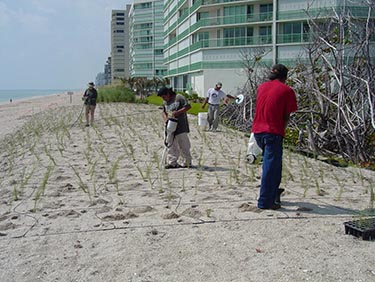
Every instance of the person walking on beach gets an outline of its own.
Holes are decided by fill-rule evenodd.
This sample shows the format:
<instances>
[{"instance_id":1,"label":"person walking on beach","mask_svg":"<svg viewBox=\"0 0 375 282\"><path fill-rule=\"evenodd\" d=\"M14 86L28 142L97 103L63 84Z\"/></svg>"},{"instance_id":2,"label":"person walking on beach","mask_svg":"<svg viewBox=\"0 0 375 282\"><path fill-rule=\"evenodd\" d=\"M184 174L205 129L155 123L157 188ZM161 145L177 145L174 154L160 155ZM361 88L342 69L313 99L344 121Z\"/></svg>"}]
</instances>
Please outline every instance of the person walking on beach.
<instances>
[{"instance_id":1,"label":"person walking on beach","mask_svg":"<svg viewBox=\"0 0 375 282\"><path fill-rule=\"evenodd\" d=\"M209 126L209 130L216 131L217 131L218 126L219 122L220 110L220 101L226 97L231 99L235 99L235 97L225 93L221 88L222 88L222 84L221 82L217 82L214 88L210 88L207 93L202 108L203 110L208 102L208 108L207 119Z\"/></svg>"},{"instance_id":2,"label":"person walking on beach","mask_svg":"<svg viewBox=\"0 0 375 282\"><path fill-rule=\"evenodd\" d=\"M175 93L172 88L163 87L158 91L158 95L163 99L163 110L162 117L167 126L169 119L171 119L175 122L177 122L177 126L174 132L170 143L167 147L167 163L165 167L166 169L179 168L187 168L192 166L192 159L190 151L191 144L188 135L190 131L186 112L192 107L190 105L183 95ZM181 160L181 165L178 163L179 157Z\"/></svg>"},{"instance_id":3,"label":"person walking on beach","mask_svg":"<svg viewBox=\"0 0 375 282\"><path fill-rule=\"evenodd\" d=\"M82 99L84 100L85 110L86 126L87 128L90 124L93 125L94 119L94 115L96 106L97 94L97 90L93 87L95 86L93 82L88 82L88 87L85 91ZM88 117L91 117L91 121L90 123L90 118Z\"/></svg>"},{"instance_id":4,"label":"person walking on beach","mask_svg":"<svg viewBox=\"0 0 375 282\"><path fill-rule=\"evenodd\" d=\"M263 83L258 87L254 121L253 120L252 131L258 145L263 151L263 155L262 174L260 192L257 206L261 209L278 209L281 207L280 202L280 195L283 189L279 189L282 175L282 170L283 140L289 119L291 113L297 111L297 105L296 96L294 90L285 84L287 78L288 70L283 64L277 64L273 66L269 75L269 81Z\"/></svg>"}]
</instances>

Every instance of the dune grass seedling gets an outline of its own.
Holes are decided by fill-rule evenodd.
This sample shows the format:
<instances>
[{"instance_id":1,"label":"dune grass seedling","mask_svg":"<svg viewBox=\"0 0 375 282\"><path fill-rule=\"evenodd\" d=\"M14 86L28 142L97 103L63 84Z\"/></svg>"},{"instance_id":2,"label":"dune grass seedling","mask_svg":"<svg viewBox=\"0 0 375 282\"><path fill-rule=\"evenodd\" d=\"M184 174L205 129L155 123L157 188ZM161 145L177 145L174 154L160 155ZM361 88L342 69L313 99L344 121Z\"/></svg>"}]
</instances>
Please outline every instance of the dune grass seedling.
<instances>
[{"instance_id":1,"label":"dune grass seedling","mask_svg":"<svg viewBox=\"0 0 375 282\"><path fill-rule=\"evenodd\" d=\"M70 166L72 169L78 180L78 185L81 190L86 194L88 195L90 203L91 205L93 202L91 196L91 194L89 188L85 183L81 177L78 171L73 167L75 166L71 165Z\"/></svg>"},{"instance_id":2,"label":"dune grass seedling","mask_svg":"<svg viewBox=\"0 0 375 282\"><path fill-rule=\"evenodd\" d=\"M52 155L51 153L51 149L47 147L46 143L44 146L44 151L47 157L51 160L55 167L57 164L57 163L55 159Z\"/></svg>"},{"instance_id":3,"label":"dune grass seedling","mask_svg":"<svg viewBox=\"0 0 375 282\"><path fill-rule=\"evenodd\" d=\"M40 200L43 195L44 197L46 187L50 176L51 175L54 168L53 164L47 167L47 168L43 178L41 184L37 190L34 199L34 205L33 212L36 212L37 206L37 204Z\"/></svg>"},{"instance_id":4,"label":"dune grass seedling","mask_svg":"<svg viewBox=\"0 0 375 282\"><path fill-rule=\"evenodd\" d=\"M95 160L92 164L89 170L89 174L91 182L92 182L93 186L94 197L97 197L96 181L95 176L95 171L98 160Z\"/></svg>"},{"instance_id":5,"label":"dune grass seedling","mask_svg":"<svg viewBox=\"0 0 375 282\"><path fill-rule=\"evenodd\" d=\"M342 195L344 191L344 185L339 178L334 172L333 175L333 176L336 181L338 185L339 189L338 193L336 197L336 201L340 201L342 197Z\"/></svg>"}]
</instances>

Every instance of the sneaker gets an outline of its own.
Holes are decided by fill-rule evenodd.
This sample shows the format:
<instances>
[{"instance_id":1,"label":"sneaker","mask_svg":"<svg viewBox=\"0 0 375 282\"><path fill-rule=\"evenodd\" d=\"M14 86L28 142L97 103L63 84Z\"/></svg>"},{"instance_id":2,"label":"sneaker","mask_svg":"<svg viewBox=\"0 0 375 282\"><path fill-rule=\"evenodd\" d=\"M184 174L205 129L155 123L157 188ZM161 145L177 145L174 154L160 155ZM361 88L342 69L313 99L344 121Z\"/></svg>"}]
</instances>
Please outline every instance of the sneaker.
<instances>
[{"instance_id":1,"label":"sneaker","mask_svg":"<svg viewBox=\"0 0 375 282\"><path fill-rule=\"evenodd\" d=\"M276 204L280 205L281 203L281 194L286 190L282 188L279 188L277 192L277 195L275 200L275 204Z\"/></svg>"},{"instance_id":2,"label":"sneaker","mask_svg":"<svg viewBox=\"0 0 375 282\"><path fill-rule=\"evenodd\" d=\"M84 126L89 127L89 124L87 124Z\"/></svg>"},{"instance_id":3,"label":"sneaker","mask_svg":"<svg viewBox=\"0 0 375 282\"><path fill-rule=\"evenodd\" d=\"M260 209L273 210L277 210L281 208L281 205L279 204L275 204L277 203L274 204L270 207L267 208L259 207Z\"/></svg>"},{"instance_id":4,"label":"sneaker","mask_svg":"<svg viewBox=\"0 0 375 282\"><path fill-rule=\"evenodd\" d=\"M183 168L192 168L193 167L192 164L188 164L190 165L181 165L178 167Z\"/></svg>"},{"instance_id":5,"label":"sneaker","mask_svg":"<svg viewBox=\"0 0 375 282\"><path fill-rule=\"evenodd\" d=\"M181 168L181 166L177 164L169 164L164 167L166 169L170 169Z\"/></svg>"}]
</instances>

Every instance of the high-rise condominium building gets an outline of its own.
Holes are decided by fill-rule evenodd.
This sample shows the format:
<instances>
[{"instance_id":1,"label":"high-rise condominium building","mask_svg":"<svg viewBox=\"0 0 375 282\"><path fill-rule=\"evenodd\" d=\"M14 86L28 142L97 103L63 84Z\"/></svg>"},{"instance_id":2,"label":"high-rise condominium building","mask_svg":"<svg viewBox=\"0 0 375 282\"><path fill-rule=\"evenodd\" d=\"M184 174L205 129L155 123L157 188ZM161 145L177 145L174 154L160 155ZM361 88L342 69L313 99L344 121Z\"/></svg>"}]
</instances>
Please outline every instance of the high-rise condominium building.
<instances>
[{"instance_id":1,"label":"high-rise condominium building","mask_svg":"<svg viewBox=\"0 0 375 282\"><path fill-rule=\"evenodd\" d=\"M111 31L111 77L112 83L116 83L120 78L129 78L129 22L128 13L131 5L127 5L125 10L112 10Z\"/></svg>"},{"instance_id":2,"label":"high-rise condominium building","mask_svg":"<svg viewBox=\"0 0 375 282\"><path fill-rule=\"evenodd\" d=\"M111 57L108 57L105 65L104 66L104 84L106 85L110 85L112 82L112 68Z\"/></svg>"},{"instance_id":3,"label":"high-rise condominium building","mask_svg":"<svg viewBox=\"0 0 375 282\"><path fill-rule=\"evenodd\" d=\"M165 76L167 67L164 63L163 50L163 0L134 0L129 13L130 23L129 21L130 33L130 64L130 77L143 77L148 79L152 79L156 77L161 78Z\"/></svg>"},{"instance_id":4,"label":"high-rise condominium building","mask_svg":"<svg viewBox=\"0 0 375 282\"><path fill-rule=\"evenodd\" d=\"M213 87L217 81L223 82L223 88L228 93L235 93L238 86L243 86L246 80L245 73L243 69L243 52L259 52L263 53L262 61L270 66L275 63L283 63L291 67L298 57L304 54L304 46L309 40L309 29L307 11L314 17L329 17L329 11L340 11L344 5L356 15L366 16L367 8L362 0L353 1L339 0L182 0L164 0L164 56L168 71L166 77L170 78L172 86L179 90L192 90L200 95L204 95L208 88Z\"/></svg>"}]
</instances>

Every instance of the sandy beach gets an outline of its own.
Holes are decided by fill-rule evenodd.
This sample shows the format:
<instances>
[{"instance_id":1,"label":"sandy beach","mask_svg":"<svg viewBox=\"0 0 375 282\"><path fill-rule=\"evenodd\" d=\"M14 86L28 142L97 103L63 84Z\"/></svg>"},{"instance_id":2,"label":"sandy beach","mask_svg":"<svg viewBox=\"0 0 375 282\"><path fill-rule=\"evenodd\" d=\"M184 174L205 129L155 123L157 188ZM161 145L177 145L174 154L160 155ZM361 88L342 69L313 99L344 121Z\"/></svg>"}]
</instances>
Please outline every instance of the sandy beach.
<instances>
[{"instance_id":1,"label":"sandy beach","mask_svg":"<svg viewBox=\"0 0 375 282\"><path fill-rule=\"evenodd\" d=\"M56 95L0 105L0 152L1 156L0 199L0 282L59 281L130 281L134 282L231 281L351 281L361 282L375 281L375 241L368 241L345 233L344 222L366 218L374 215L375 172L353 167L337 167L285 150L283 159L282 208L276 211L256 209L262 165L246 163L247 138L244 133L221 127L219 132L209 132L198 126L197 116L189 115L190 135L194 168L166 170L162 168L164 130L158 106L139 104L98 104L95 125L86 129L82 109L81 93L74 93L71 103L67 94Z\"/></svg>"}]
</instances>

